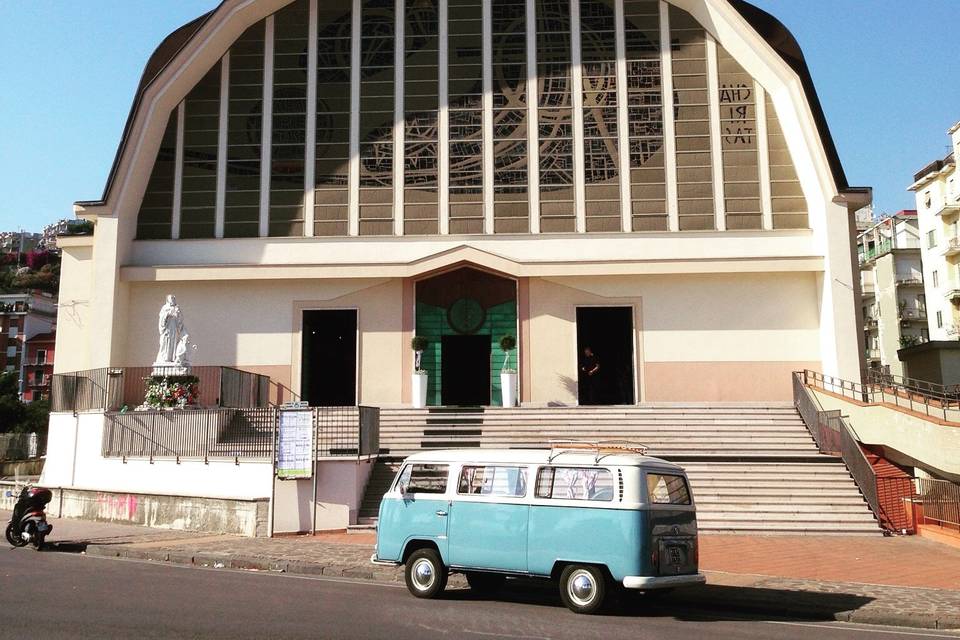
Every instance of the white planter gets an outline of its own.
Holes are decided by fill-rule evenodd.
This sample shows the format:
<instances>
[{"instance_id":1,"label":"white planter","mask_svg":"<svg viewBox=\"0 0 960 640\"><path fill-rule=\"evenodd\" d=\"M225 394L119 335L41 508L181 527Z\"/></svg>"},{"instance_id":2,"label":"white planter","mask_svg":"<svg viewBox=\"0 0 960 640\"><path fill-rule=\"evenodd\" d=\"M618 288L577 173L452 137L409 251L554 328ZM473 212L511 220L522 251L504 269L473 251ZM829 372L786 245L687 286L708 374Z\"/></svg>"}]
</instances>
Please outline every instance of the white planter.
<instances>
[{"instance_id":1,"label":"white planter","mask_svg":"<svg viewBox=\"0 0 960 640\"><path fill-rule=\"evenodd\" d=\"M500 373L501 384L502 406L507 407L513 407L517 405L517 373Z\"/></svg>"},{"instance_id":2,"label":"white planter","mask_svg":"<svg viewBox=\"0 0 960 640\"><path fill-rule=\"evenodd\" d=\"M414 408L425 408L427 401L428 375L416 374L412 374L412 402Z\"/></svg>"}]
</instances>

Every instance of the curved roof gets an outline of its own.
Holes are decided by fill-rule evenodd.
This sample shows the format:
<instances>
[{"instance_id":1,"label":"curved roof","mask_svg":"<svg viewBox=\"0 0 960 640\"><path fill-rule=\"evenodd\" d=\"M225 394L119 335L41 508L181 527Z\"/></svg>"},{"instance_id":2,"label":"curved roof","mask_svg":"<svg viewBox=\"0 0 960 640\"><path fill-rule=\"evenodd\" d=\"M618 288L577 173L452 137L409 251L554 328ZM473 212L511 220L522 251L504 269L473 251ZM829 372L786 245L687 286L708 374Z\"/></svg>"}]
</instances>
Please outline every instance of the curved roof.
<instances>
[{"instance_id":1,"label":"curved roof","mask_svg":"<svg viewBox=\"0 0 960 640\"><path fill-rule=\"evenodd\" d=\"M744 0L726 0L774 50L799 77L809 104L838 190L842 192L850 188L808 67L799 44L793 35L777 18ZM114 183L120 160L127 143L134 119L146 90L181 50L227 0L223 0L218 7L179 28L164 39L151 56L145 67L101 198L94 201L78 201L78 205L94 206L103 204L107 199Z\"/></svg>"},{"instance_id":2,"label":"curved roof","mask_svg":"<svg viewBox=\"0 0 960 640\"><path fill-rule=\"evenodd\" d=\"M553 463L557 465L594 466L632 466L651 465L678 470L683 470L679 465L653 456L628 453L601 453L598 462L596 453L591 451L578 451L558 449L492 449L473 448L469 449L451 449L422 451L408 456L405 461L426 463L511 464L540 464Z\"/></svg>"}]
</instances>

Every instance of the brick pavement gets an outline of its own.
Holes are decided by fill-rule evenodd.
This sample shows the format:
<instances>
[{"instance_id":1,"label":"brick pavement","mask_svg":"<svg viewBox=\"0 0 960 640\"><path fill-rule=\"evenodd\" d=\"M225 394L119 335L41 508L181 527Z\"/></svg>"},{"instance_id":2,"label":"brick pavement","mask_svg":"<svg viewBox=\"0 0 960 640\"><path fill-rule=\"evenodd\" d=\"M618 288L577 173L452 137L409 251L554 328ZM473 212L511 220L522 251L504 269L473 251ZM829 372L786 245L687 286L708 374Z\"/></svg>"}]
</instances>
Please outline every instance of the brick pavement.
<instances>
[{"instance_id":1,"label":"brick pavement","mask_svg":"<svg viewBox=\"0 0 960 640\"><path fill-rule=\"evenodd\" d=\"M681 590L666 599L680 607L716 608L803 619L834 620L960 630L960 551L919 538L752 536L702 535L701 567L708 575L707 586ZM89 555L132 558L203 566L263 570L386 581L402 581L402 574L398 568L373 566L369 561L374 541L373 534L335 534L267 539L202 534L54 519L55 533L49 542L67 542L63 550L76 551L81 544ZM461 579L453 579L450 585L461 586Z\"/></svg>"}]
</instances>

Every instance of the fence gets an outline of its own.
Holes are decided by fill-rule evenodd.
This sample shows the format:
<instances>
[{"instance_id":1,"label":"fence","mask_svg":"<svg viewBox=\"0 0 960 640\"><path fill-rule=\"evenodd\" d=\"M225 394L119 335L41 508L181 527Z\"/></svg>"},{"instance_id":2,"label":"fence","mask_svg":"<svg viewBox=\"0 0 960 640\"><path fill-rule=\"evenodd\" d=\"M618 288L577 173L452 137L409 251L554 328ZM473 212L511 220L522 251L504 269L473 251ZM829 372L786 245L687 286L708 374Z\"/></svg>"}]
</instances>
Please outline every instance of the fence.
<instances>
[{"instance_id":1,"label":"fence","mask_svg":"<svg viewBox=\"0 0 960 640\"><path fill-rule=\"evenodd\" d=\"M816 442L821 453L841 457L868 504L883 528L892 531L899 531L905 528L909 520L903 498L910 497L909 482L904 483L903 479L879 477L860 446L859 439L839 410L824 411L816 398L807 388L807 381L815 372L794 372L793 383L794 403L804 422Z\"/></svg>"},{"instance_id":2,"label":"fence","mask_svg":"<svg viewBox=\"0 0 960 640\"><path fill-rule=\"evenodd\" d=\"M880 372L870 372L867 385L831 377L808 369L798 373L802 376L803 383L857 402L870 403L884 403L934 418L952 422L960 422L960 389L955 385L948 386L890 375Z\"/></svg>"},{"instance_id":3,"label":"fence","mask_svg":"<svg viewBox=\"0 0 960 640\"><path fill-rule=\"evenodd\" d=\"M916 478L916 501L922 503L923 513L923 521L929 521L940 526L960 531L960 485L944 480L925 478Z\"/></svg>"},{"instance_id":4,"label":"fence","mask_svg":"<svg viewBox=\"0 0 960 640\"><path fill-rule=\"evenodd\" d=\"M224 409L107 413L102 442L102 457L145 458L200 458L207 460L215 458L270 460L280 412L275 408ZM379 408L359 407L312 407L314 431L315 458L373 455L379 453Z\"/></svg>"},{"instance_id":5,"label":"fence","mask_svg":"<svg viewBox=\"0 0 960 640\"><path fill-rule=\"evenodd\" d=\"M152 379L156 376L180 376L183 370L178 368L125 367L121 368L104 368L53 375L51 387L51 412L113 411L125 406L132 408L143 404ZM188 375L197 377L199 393L197 404L204 407L218 407L241 408L264 407L269 404L269 377L229 367L207 366L190 367Z\"/></svg>"},{"instance_id":6,"label":"fence","mask_svg":"<svg viewBox=\"0 0 960 640\"><path fill-rule=\"evenodd\" d=\"M46 452L47 435L35 433L5 433L0 435L0 460L28 460L44 456Z\"/></svg>"}]
</instances>

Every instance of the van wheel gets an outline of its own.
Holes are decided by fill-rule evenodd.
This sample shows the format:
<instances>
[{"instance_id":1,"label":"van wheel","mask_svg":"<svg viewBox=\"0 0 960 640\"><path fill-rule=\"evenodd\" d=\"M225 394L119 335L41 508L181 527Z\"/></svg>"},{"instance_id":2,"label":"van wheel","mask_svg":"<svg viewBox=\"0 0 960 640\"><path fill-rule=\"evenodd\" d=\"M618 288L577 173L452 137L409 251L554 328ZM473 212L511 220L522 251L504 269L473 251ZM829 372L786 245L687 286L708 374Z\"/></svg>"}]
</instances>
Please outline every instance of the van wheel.
<instances>
[{"instance_id":1,"label":"van wheel","mask_svg":"<svg viewBox=\"0 0 960 640\"><path fill-rule=\"evenodd\" d=\"M603 605L606 594L606 579L601 570L593 566L581 565L569 565L562 572L559 585L561 598L565 606L576 613L589 614L596 613Z\"/></svg>"},{"instance_id":2,"label":"van wheel","mask_svg":"<svg viewBox=\"0 0 960 640\"><path fill-rule=\"evenodd\" d=\"M436 550L430 549L418 549L408 559L405 566L405 579L408 589L413 596L420 598L433 598L443 591L447 582L448 572Z\"/></svg>"},{"instance_id":3,"label":"van wheel","mask_svg":"<svg viewBox=\"0 0 960 640\"><path fill-rule=\"evenodd\" d=\"M464 575L471 589L479 594L485 594L487 595L495 593L501 589L507 577L501 574L480 572L468 572Z\"/></svg>"}]
</instances>

